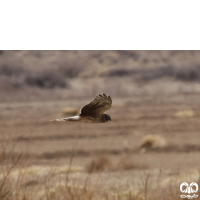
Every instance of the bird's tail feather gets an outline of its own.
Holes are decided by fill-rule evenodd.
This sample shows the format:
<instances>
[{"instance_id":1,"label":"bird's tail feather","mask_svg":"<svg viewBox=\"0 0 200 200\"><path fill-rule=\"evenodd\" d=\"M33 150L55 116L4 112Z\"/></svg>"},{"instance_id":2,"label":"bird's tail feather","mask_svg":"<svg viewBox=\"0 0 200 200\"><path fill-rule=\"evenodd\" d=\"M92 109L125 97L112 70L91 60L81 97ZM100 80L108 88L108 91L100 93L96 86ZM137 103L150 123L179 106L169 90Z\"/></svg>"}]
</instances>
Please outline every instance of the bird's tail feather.
<instances>
[{"instance_id":1,"label":"bird's tail feather","mask_svg":"<svg viewBox=\"0 0 200 200\"><path fill-rule=\"evenodd\" d=\"M63 121L67 121L67 118L60 118L62 119L58 119L50 120L51 121L59 121L57 122Z\"/></svg>"},{"instance_id":2,"label":"bird's tail feather","mask_svg":"<svg viewBox=\"0 0 200 200\"><path fill-rule=\"evenodd\" d=\"M55 121L59 122L64 121L78 121L79 117L80 116L76 116L72 117L64 118L51 120L49 121Z\"/></svg>"}]
</instances>

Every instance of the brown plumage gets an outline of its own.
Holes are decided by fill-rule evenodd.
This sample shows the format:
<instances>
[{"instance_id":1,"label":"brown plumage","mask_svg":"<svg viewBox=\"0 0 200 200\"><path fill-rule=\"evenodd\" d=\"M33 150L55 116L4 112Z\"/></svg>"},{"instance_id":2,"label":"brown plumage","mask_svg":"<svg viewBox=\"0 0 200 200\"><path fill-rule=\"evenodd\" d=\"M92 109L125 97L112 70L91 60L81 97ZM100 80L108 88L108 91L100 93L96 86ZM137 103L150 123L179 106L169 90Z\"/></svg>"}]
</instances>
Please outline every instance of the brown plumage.
<instances>
[{"instance_id":1,"label":"brown plumage","mask_svg":"<svg viewBox=\"0 0 200 200\"><path fill-rule=\"evenodd\" d=\"M80 112L79 116L74 116L72 117L57 119L51 121L79 121L95 123L103 123L109 121L111 121L111 117L108 114L104 113L106 110L110 109L112 102L112 100L110 96L105 94L99 94L99 95L95 97L93 101L92 101L88 104L82 107Z\"/></svg>"}]
</instances>

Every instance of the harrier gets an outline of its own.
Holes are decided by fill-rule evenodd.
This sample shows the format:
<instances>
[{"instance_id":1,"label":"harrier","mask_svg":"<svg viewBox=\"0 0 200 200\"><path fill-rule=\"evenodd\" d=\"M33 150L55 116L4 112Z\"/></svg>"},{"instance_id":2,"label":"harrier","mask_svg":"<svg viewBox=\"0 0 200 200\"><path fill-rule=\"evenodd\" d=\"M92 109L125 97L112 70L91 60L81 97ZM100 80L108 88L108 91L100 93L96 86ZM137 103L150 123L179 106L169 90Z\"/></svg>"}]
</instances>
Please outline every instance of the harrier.
<instances>
[{"instance_id":1,"label":"harrier","mask_svg":"<svg viewBox=\"0 0 200 200\"><path fill-rule=\"evenodd\" d=\"M106 122L111 121L111 116L103 112L107 111L106 110L110 109L112 102L112 101L111 97L104 94L99 94L99 95L95 97L93 101L92 101L88 104L82 107L80 111L80 114L77 116L52 120L53 121L78 121L96 123L102 123Z\"/></svg>"}]
</instances>

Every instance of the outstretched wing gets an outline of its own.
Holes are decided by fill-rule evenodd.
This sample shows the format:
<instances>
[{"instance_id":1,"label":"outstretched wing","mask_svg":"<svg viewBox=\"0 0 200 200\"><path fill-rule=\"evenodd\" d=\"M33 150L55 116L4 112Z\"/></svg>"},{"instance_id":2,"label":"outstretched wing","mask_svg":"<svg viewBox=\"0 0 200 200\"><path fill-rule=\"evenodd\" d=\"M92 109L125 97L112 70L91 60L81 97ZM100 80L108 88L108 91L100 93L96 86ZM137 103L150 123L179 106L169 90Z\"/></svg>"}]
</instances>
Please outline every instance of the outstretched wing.
<instances>
[{"instance_id":1,"label":"outstretched wing","mask_svg":"<svg viewBox=\"0 0 200 200\"><path fill-rule=\"evenodd\" d=\"M96 96L93 101L92 101L88 104L84 106L81 108L81 112L80 115L97 115L102 114L111 107L112 101L111 97L104 94L99 94L99 96Z\"/></svg>"}]
</instances>

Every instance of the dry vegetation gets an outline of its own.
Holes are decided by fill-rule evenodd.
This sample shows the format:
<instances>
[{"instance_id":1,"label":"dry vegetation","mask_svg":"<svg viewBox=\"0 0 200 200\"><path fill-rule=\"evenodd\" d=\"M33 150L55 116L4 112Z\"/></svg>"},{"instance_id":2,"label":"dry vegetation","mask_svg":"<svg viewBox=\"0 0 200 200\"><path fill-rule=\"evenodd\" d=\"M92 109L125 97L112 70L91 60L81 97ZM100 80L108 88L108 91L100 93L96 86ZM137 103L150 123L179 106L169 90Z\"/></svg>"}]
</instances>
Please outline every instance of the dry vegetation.
<instances>
[{"instance_id":1,"label":"dry vegetation","mask_svg":"<svg viewBox=\"0 0 200 200\"><path fill-rule=\"evenodd\" d=\"M167 143L165 139L162 137L158 135L146 135L142 140L140 145L142 149L143 148L160 148L165 147Z\"/></svg>"},{"instance_id":2,"label":"dry vegetation","mask_svg":"<svg viewBox=\"0 0 200 200\"><path fill-rule=\"evenodd\" d=\"M37 104L26 103L20 104L9 104L9 108L2 104L1 127L0 172L0 199L9 200L39 199L43 200L64 199L86 199L104 199L115 200L146 199L153 200L157 199L170 200L180 199L179 187L181 182L185 181L189 183L193 181L199 183L199 136L199 116L200 118L198 95L183 96L144 98L136 98L120 99L121 105L116 98L116 104L109 112L114 117L114 121L103 126L94 124L52 123L48 122L66 103L56 101L46 106L45 103ZM183 113L180 117L175 114L193 109L196 113L189 117ZM78 107L79 101L71 100L70 105ZM15 116L21 116L21 112L28 109L28 112L23 112L24 118L20 117L16 122ZM146 149L141 152L141 147ZM128 112L123 112L126 108Z\"/></svg>"},{"instance_id":3,"label":"dry vegetation","mask_svg":"<svg viewBox=\"0 0 200 200\"><path fill-rule=\"evenodd\" d=\"M200 186L200 155L200 139L199 135L200 129L200 97L200 60L199 51L0 51L0 152L0 200L131 200L173 200L180 199L180 182L197 182ZM109 93L113 99L113 106L108 112L112 117L112 122L104 124L97 124L51 123L49 120L64 116L73 115L77 113L81 107L97 94L102 92Z\"/></svg>"},{"instance_id":4,"label":"dry vegetation","mask_svg":"<svg viewBox=\"0 0 200 200\"><path fill-rule=\"evenodd\" d=\"M17 101L38 100L59 99L73 98L89 96L91 97L100 91L103 91L115 96L128 96L160 93L164 89L166 93L182 92L183 93L192 93L199 92L199 90L194 82L198 83L200 80L200 68L199 51L2 51L0 55L0 90L1 94L0 101L11 101L12 96ZM155 85L155 81L161 84Z\"/></svg>"},{"instance_id":5,"label":"dry vegetation","mask_svg":"<svg viewBox=\"0 0 200 200\"><path fill-rule=\"evenodd\" d=\"M180 184L185 181L189 182L194 181L200 184L200 176L199 171L192 171L182 174L175 175L171 177L165 178L161 177L163 176L162 170L158 171L156 175L146 170L137 181L137 186L132 186L127 183L125 191L118 189L102 189L101 174L96 177L91 178L88 174L83 178L79 173L83 170L72 166L63 168L64 167L27 167L29 166L23 167L23 162L19 156L13 163L8 166L4 167L1 161L0 188L0 200L31 200L35 199L46 200L62 199L69 200L82 200L97 199L101 200L105 199L120 200L147 200L145 199L153 200L157 199L168 200L173 200L180 199L180 193L178 189ZM101 157L104 163L108 161L105 157ZM196 195L200 195L199 191ZM152 177L157 179L155 181ZM124 170L128 170L125 167Z\"/></svg>"}]
</instances>

